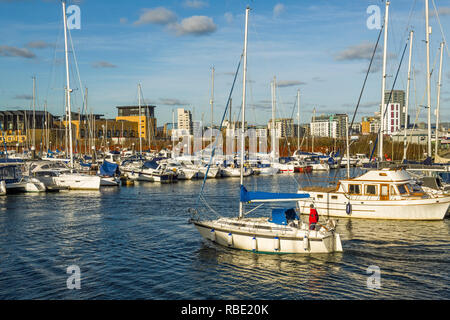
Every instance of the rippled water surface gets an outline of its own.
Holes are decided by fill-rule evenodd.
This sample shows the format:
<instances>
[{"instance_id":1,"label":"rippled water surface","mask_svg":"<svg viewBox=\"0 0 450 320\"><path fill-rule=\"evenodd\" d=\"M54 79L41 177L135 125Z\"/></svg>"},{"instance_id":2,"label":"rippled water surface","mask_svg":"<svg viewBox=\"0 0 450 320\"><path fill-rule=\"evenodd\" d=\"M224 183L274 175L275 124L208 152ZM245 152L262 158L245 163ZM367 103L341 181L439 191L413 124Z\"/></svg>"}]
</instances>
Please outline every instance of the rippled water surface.
<instances>
[{"instance_id":1,"label":"rippled water surface","mask_svg":"<svg viewBox=\"0 0 450 320\"><path fill-rule=\"evenodd\" d=\"M450 299L450 219L434 222L383 221L339 219L338 230L342 237L343 253L312 255L270 255L249 253L216 246L203 240L193 225L188 223L189 215L187 208L195 206L201 181L187 181L169 185L145 183L129 187L103 189L99 192L75 192L11 195L0 197L0 299ZM225 216L236 216L238 208L238 178L208 180L206 187L206 198L214 210ZM246 177L247 188L254 190L296 192L297 183L309 184L305 176L278 175L274 177ZM81 290L68 290L66 284L69 275L66 271L69 265L79 265L81 272ZM379 266L381 273L381 289L367 289L368 266ZM267 207L259 214L268 214L271 207Z\"/></svg>"}]
</instances>

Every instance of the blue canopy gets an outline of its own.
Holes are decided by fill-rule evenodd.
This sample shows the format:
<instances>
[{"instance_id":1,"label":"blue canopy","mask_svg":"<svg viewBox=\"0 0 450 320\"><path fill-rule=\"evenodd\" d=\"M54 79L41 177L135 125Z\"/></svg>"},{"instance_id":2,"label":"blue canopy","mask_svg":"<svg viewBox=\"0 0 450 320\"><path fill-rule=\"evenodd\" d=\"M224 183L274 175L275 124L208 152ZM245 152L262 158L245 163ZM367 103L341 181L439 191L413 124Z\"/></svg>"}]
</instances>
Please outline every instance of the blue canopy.
<instances>
[{"instance_id":1,"label":"blue canopy","mask_svg":"<svg viewBox=\"0 0 450 320\"><path fill-rule=\"evenodd\" d=\"M297 200L310 197L310 195L305 193L300 194L294 193L274 193L254 191L249 192L243 185L241 185L240 192L240 201L249 203L254 202L269 202L274 201L272 202L291 201L297 201Z\"/></svg>"},{"instance_id":2,"label":"blue canopy","mask_svg":"<svg viewBox=\"0 0 450 320\"><path fill-rule=\"evenodd\" d=\"M158 163L154 160L150 160L152 161L146 161L143 165L144 168L153 169L157 169L158 167Z\"/></svg>"},{"instance_id":3,"label":"blue canopy","mask_svg":"<svg viewBox=\"0 0 450 320\"><path fill-rule=\"evenodd\" d=\"M267 221L277 224L283 225L287 225L289 221L294 220L299 220L299 218L295 211L295 209L291 208L288 209L285 208L281 209L273 209L272 212L272 217Z\"/></svg>"},{"instance_id":4,"label":"blue canopy","mask_svg":"<svg viewBox=\"0 0 450 320\"><path fill-rule=\"evenodd\" d=\"M104 161L100 168L100 175L112 177L113 176L117 173L119 173L118 166L117 164L108 162L109 161Z\"/></svg>"}]
</instances>

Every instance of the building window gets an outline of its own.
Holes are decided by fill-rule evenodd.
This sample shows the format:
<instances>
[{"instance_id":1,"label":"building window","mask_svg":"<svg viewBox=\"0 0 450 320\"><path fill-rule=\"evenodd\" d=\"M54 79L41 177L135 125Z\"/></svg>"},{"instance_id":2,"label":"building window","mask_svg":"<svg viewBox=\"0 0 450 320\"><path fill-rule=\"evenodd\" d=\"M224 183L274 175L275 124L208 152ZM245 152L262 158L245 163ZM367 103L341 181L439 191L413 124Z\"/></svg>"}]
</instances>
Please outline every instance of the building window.
<instances>
[{"instance_id":1,"label":"building window","mask_svg":"<svg viewBox=\"0 0 450 320\"><path fill-rule=\"evenodd\" d=\"M133 138L135 137L135 133L134 130L131 130L130 133L130 137Z\"/></svg>"},{"instance_id":2,"label":"building window","mask_svg":"<svg viewBox=\"0 0 450 320\"><path fill-rule=\"evenodd\" d=\"M80 137L83 138L85 137L85 130L84 129L80 129Z\"/></svg>"},{"instance_id":3,"label":"building window","mask_svg":"<svg viewBox=\"0 0 450 320\"><path fill-rule=\"evenodd\" d=\"M102 138L103 136L103 131L102 130L98 130L98 138Z\"/></svg>"},{"instance_id":4,"label":"building window","mask_svg":"<svg viewBox=\"0 0 450 320\"><path fill-rule=\"evenodd\" d=\"M123 137L127 138L128 136L128 132L129 131L125 130L123 132Z\"/></svg>"},{"instance_id":5,"label":"building window","mask_svg":"<svg viewBox=\"0 0 450 320\"><path fill-rule=\"evenodd\" d=\"M111 138L111 130L108 130L107 133L107 138Z\"/></svg>"}]
</instances>

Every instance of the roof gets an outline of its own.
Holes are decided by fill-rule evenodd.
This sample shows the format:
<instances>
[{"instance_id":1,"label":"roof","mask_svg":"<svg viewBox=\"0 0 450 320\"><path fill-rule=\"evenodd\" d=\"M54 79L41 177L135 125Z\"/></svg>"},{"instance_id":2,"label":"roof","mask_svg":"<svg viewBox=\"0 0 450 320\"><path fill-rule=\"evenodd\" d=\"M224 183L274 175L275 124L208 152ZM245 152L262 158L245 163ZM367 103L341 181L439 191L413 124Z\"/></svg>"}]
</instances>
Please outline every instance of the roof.
<instances>
[{"instance_id":1,"label":"roof","mask_svg":"<svg viewBox=\"0 0 450 320\"><path fill-rule=\"evenodd\" d=\"M137 105L133 106L116 106L116 108L121 109L132 109L139 108L139 106ZM156 106L152 105L141 105L141 108L156 108Z\"/></svg>"},{"instance_id":2,"label":"roof","mask_svg":"<svg viewBox=\"0 0 450 320\"><path fill-rule=\"evenodd\" d=\"M391 182L405 182L413 179L409 174L409 173L404 170L399 170L386 168L381 170L372 170L362 175L350 180L353 181L369 181L384 182L382 181Z\"/></svg>"}]
</instances>

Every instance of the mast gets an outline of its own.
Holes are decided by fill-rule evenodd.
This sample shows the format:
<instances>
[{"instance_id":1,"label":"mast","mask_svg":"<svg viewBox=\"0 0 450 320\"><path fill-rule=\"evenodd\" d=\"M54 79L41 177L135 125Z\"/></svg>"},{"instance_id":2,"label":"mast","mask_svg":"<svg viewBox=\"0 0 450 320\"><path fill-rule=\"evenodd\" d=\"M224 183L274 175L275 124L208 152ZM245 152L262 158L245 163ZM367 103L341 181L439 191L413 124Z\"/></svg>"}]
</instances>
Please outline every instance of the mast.
<instances>
[{"instance_id":1,"label":"mast","mask_svg":"<svg viewBox=\"0 0 450 320\"><path fill-rule=\"evenodd\" d=\"M67 31L67 27L66 4L66 0L62 0L62 5L64 25L64 30L65 50L65 54L66 76L66 88L67 110L68 118L69 144L70 164L70 168L73 169L73 162L72 135L71 112L71 97L70 95L72 91L70 87L69 61L68 56L68 50Z\"/></svg>"},{"instance_id":2,"label":"mast","mask_svg":"<svg viewBox=\"0 0 450 320\"><path fill-rule=\"evenodd\" d=\"M276 78L275 75L271 84L272 88L272 131L271 135L272 163L274 163L276 158L275 148L276 140L276 124L275 120L276 110Z\"/></svg>"},{"instance_id":3,"label":"mast","mask_svg":"<svg viewBox=\"0 0 450 320\"><path fill-rule=\"evenodd\" d=\"M412 48L412 47L414 31L412 30L410 31L410 35L409 42L410 40L409 49L409 56L408 71L407 82L406 95L405 114L404 135L404 145L403 160L407 159L406 158L407 148L407 137L408 117L409 97L410 84L411 76L410 77L411 69Z\"/></svg>"},{"instance_id":4,"label":"mast","mask_svg":"<svg viewBox=\"0 0 450 320\"><path fill-rule=\"evenodd\" d=\"M141 128L141 86L139 82L138 87L138 98L139 112L138 123L139 121L138 128L139 139L139 143L140 149L139 147L140 153L141 156L142 152L142 145Z\"/></svg>"},{"instance_id":5,"label":"mast","mask_svg":"<svg viewBox=\"0 0 450 320\"><path fill-rule=\"evenodd\" d=\"M245 117L246 95L246 87L247 65L247 57L248 23L248 19L250 7L248 5L246 9L245 25L244 46L244 50L243 55L244 53L243 72L243 80L242 103L242 112L241 135L241 153L240 174L240 185L243 186L244 163L245 157ZM239 205L239 218L242 218L244 215L243 208L243 204L240 200Z\"/></svg>"},{"instance_id":6,"label":"mast","mask_svg":"<svg viewBox=\"0 0 450 320\"><path fill-rule=\"evenodd\" d=\"M312 131L311 133L312 142L311 145L312 147L311 152L314 153L314 135ZM313 111L313 121L312 121L314 124L315 126L315 118L316 110L314 106Z\"/></svg>"},{"instance_id":7,"label":"mast","mask_svg":"<svg viewBox=\"0 0 450 320\"><path fill-rule=\"evenodd\" d=\"M214 95L214 74L215 70L213 66L212 68L212 80L211 97L210 103L211 107L211 131L213 128L213 113ZM212 140L212 133L211 135L211 142Z\"/></svg>"},{"instance_id":8,"label":"mast","mask_svg":"<svg viewBox=\"0 0 450 320\"><path fill-rule=\"evenodd\" d=\"M175 120L174 109L172 109L172 129L171 133L172 143L172 158L174 158L175 139L174 138L175 124Z\"/></svg>"},{"instance_id":9,"label":"mast","mask_svg":"<svg viewBox=\"0 0 450 320\"><path fill-rule=\"evenodd\" d=\"M386 67L387 51L388 29L388 24L389 8L390 2L386 0L385 13L385 19L384 23L385 27L384 34L383 59L382 80L381 96L380 119L379 150L379 158L381 162L384 158L383 153L383 143L384 129L385 131L384 124L384 112L386 108L385 104L385 100L386 74Z\"/></svg>"},{"instance_id":10,"label":"mast","mask_svg":"<svg viewBox=\"0 0 450 320\"><path fill-rule=\"evenodd\" d=\"M298 88L297 95L297 108L298 106L297 115L297 121L298 125L297 130L297 150L300 150L300 91Z\"/></svg>"},{"instance_id":11,"label":"mast","mask_svg":"<svg viewBox=\"0 0 450 320\"><path fill-rule=\"evenodd\" d=\"M348 117L346 117L346 148L347 166L346 164L347 172L347 179L350 179L350 154L349 137L349 132L348 121Z\"/></svg>"},{"instance_id":12,"label":"mast","mask_svg":"<svg viewBox=\"0 0 450 320\"><path fill-rule=\"evenodd\" d=\"M444 42L441 42L440 47L440 62L439 75L438 86L437 91L438 89L437 96L436 116L436 120L435 139L436 139L435 144L435 162L438 155L439 139L439 121L440 101L440 95L442 83L441 81L442 79L442 70Z\"/></svg>"},{"instance_id":13,"label":"mast","mask_svg":"<svg viewBox=\"0 0 450 320\"><path fill-rule=\"evenodd\" d=\"M35 144L36 138L35 134L36 130L36 119L35 115L36 99L36 77L34 76L32 77L33 81L33 124L32 143L32 150L35 151Z\"/></svg>"},{"instance_id":14,"label":"mast","mask_svg":"<svg viewBox=\"0 0 450 320\"><path fill-rule=\"evenodd\" d=\"M431 141L431 110L430 77L430 41L429 36L431 32L429 25L429 15L428 0L425 0L425 9L426 31L426 57L427 71L426 75L427 77L426 81L427 99L427 109L428 131L428 140L427 157L431 157L432 152Z\"/></svg>"}]
</instances>

